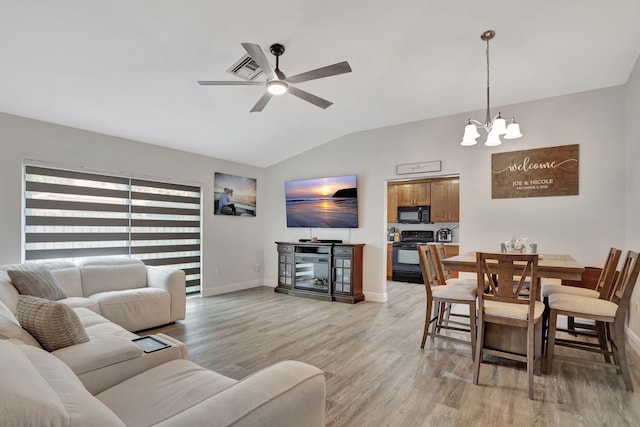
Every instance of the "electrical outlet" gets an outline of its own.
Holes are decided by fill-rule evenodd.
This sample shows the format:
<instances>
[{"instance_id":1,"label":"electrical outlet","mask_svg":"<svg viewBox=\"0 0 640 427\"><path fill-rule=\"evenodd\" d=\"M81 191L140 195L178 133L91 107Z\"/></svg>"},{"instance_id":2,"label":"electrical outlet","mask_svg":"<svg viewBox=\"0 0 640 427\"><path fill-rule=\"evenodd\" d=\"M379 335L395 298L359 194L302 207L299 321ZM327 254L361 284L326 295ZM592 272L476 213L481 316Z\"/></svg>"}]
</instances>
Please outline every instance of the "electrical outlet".
<instances>
[{"instance_id":1,"label":"electrical outlet","mask_svg":"<svg viewBox=\"0 0 640 427\"><path fill-rule=\"evenodd\" d=\"M636 313L640 313L640 303L639 301L635 301L634 304L634 308L636 312Z\"/></svg>"},{"instance_id":2,"label":"electrical outlet","mask_svg":"<svg viewBox=\"0 0 640 427\"><path fill-rule=\"evenodd\" d=\"M260 264L256 264L253 266L253 270L256 272L260 272L261 270L261 266Z\"/></svg>"},{"instance_id":3,"label":"electrical outlet","mask_svg":"<svg viewBox=\"0 0 640 427\"><path fill-rule=\"evenodd\" d=\"M220 268L218 267L217 266L215 270L216 274L220 274Z\"/></svg>"}]
</instances>

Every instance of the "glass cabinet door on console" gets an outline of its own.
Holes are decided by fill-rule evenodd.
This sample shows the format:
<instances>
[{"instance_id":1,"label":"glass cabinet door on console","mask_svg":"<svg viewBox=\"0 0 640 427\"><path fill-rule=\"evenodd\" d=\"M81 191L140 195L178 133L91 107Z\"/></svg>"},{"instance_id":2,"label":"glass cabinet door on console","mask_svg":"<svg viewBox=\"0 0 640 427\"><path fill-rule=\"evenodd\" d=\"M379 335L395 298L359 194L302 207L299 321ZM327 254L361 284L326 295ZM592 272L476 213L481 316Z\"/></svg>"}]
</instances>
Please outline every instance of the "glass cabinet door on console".
<instances>
[{"instance_id":1,"label":"glass cabinet door on console","mask_svg":"<svg viewBox=\"0 0 640 427\"><path fill-rule=\"evenodd\" d=\"M294 267L294 250L293 245L278 245L278 284L276 291L281 288L285 292L292 288Z\"/></svg>"},{"instance_id":2,"label":"glass cabinet door on console","mask_svg":"<svg viewBox=\"0 0 640 427\"><path fill-rule=\"evenodd\" d=\"M334 293L343 293L350 294L351 290L351 259L336 256L334 260L335 264L334 269L335 273L334 288Z\"/></svg>"},{"instance_id":3,"label":"glass cabinet door on console","mask_svg":"<svg viewBox=\"0 0 640 427\"><path fill-rule=\"evenodd\" d=\"M333 255L333 281L332 294L333 300L342 302L355 303L364 300L364 296L362 292L362 278L363 244L344 244L334 246Z\"/></svg>"}]
</instances>

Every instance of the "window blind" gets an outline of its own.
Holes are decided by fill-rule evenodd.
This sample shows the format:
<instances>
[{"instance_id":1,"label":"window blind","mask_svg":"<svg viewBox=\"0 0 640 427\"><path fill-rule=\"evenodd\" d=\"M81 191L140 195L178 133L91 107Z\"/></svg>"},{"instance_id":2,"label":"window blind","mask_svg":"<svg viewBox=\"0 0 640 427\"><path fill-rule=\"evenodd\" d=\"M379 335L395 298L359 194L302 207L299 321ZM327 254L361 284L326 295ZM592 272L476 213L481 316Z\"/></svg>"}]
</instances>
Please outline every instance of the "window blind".
<instances>
[{"instance_id":1,"label":"window blind","mask_svg":"<svg viewBox=\"0 0 640 427\"><path fill-rule=\"evenodd\" d=\"M187 276L187 293L200 291L201 241L201 192L199 187L143 180L127 177L113 176L27 165L25 169L25 216L24 257L26 261L69 260L94 256L130 256L142 260L146 265L171 267L183 269Z\"/></svg>"}]
</instances>

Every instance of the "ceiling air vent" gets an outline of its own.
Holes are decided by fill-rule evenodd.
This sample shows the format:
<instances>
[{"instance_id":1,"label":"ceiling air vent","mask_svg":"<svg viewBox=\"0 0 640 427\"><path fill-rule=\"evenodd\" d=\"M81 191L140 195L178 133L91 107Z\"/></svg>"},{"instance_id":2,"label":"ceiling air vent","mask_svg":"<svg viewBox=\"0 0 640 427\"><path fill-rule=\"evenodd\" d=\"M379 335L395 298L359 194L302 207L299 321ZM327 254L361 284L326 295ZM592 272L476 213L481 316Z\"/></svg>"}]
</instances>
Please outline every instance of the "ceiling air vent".
<instances>
[{"instance_id":1,"label":"ceiling air vent","mask_svg":"<svg viewBox=\"0 0 640 427\"><path fill-rule=\"evenodd\" d=\"M244 55L237 61L228 69L226 71L233 75L237 76L245 80L255 80L262 72L262 71L258 64L248 55Z\"/></svg>"}]
</instances>

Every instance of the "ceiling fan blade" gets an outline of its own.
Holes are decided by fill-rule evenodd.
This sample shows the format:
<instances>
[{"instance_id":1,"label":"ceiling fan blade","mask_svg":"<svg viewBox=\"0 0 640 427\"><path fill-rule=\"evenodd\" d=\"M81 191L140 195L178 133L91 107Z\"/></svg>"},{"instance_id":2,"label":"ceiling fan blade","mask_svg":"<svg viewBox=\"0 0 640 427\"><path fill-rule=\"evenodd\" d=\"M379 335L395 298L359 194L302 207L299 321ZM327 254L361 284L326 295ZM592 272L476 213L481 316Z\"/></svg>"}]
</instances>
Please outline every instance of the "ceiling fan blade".
<instances>
[{"instance_id":1,"label":"ceiling fan blade","mask_svg":"<svg viewBox=\"0 0 640 427\"><path fill-rule=\"evenodd\" d=\"M275 75L274 70L264 53L259 45L250 43L240 43L252 59L258 64L265 75L268 81L274 79Z\"/></svg>"},{"instance_id":2,"label":"ceiling fan blade","mask_svg":"<svg viewBox=\"0 0 640 427\"><path fill-rule=\"evenodd\" d=\"M273 96L270 92L266 91L263 95L254 106L250 111L251 112L261 112Z\"/></svg>"},{"instance_id":3,"label":"ceiling fan blade","mask_svg":"<svg viewBox=\"0 0 640 427\"><path fill-rule=\"evenodd\" d=\"M264 83L262 82L246 81L198 81L198 84L203 85L264 85Z\"/></svg>"},{"instance_id":4,"label":"ceiling fan blade","mask_svg":"<svg viewBox=\"0 0 640 427\"><path fill-rule=\"evenodd\" d=\"M352 71L350 66L346 60L342 62L338 63L303 73L288 78L285 80L289 83L298 83L312 80L331 76L336 75L347 73Z\"/></svg>"},{"instance_id":5,"label":"ceiling fan blade","mask_svg":"<svg viewBox=\"0 0 640 427\"><path fill-rule=\"evenodd\" d=\"M277 69L274 70L274 71L279 80L286 80L286 76L285 75L281 70Z\"/></svg>"},{"instance_id":6,"label":"ceiling fan blade","mask_svg":"<svg viewBox=\"0 0 640 427\"><path fill-rule=\"evenodd\" d=\"M323 109L326 109L334 103L331 102L316 96L310 93L289 85L288 91L293 95L313 104Z\"/></svg>"}]
</instances>

